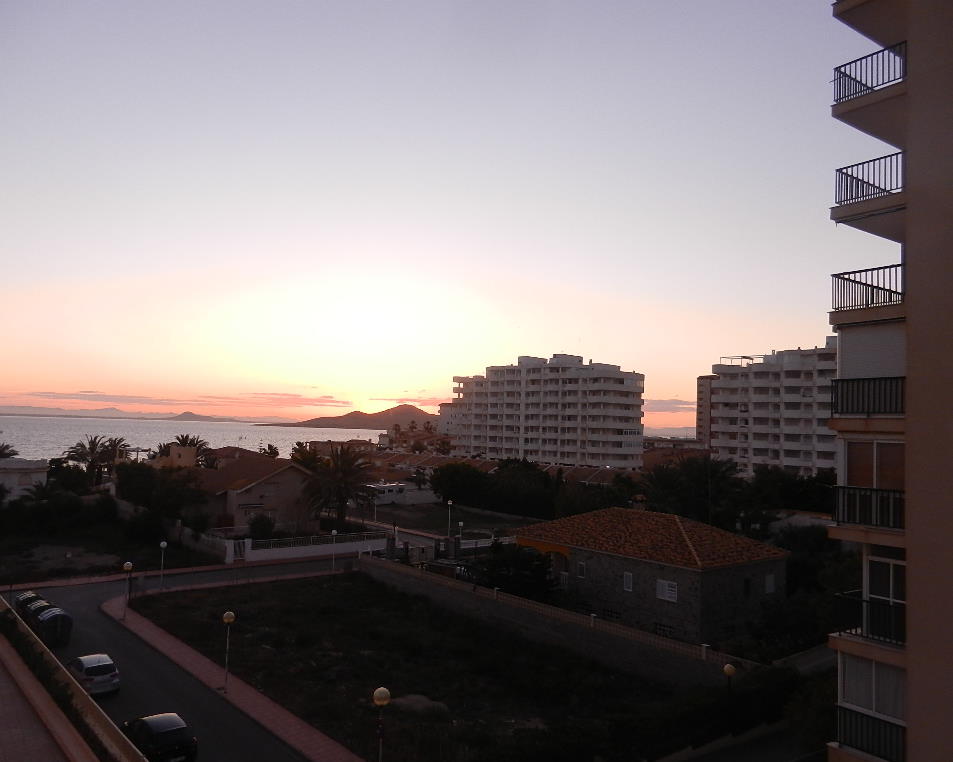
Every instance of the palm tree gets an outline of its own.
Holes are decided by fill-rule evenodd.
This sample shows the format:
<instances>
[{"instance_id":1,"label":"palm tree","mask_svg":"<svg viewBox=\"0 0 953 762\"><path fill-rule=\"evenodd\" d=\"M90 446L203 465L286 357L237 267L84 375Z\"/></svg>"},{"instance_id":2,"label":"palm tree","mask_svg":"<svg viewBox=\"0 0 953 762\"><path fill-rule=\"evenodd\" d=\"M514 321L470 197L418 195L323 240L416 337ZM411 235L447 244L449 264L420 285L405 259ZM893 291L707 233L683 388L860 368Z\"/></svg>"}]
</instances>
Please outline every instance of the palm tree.
<instances>
[{"instance_id":1,"label":"palm tree","mask_svg":"<svg viewBox=\"0 0 953 762\"><path fill-rule=\"evenodd\" d=\"M304 486L305 496L311 509L317 514L324 510L334 513L338 522L343 523L346 518L349 500L359 501L368 490L367 483L370 479L371 463L363 458L362 454L354 450L346 444L338 446L331 445L329 457L320 462L314 474Z\"/></svg>"},{"instance_id":2,"label":"palm tree","mask_svg":"<svg viewBox=\"0 0 953 762\"><path fill-rule=\"evenodd\" d=\"M189 434L180 434L175 437L175 443L181 446L188 447L194 447L196 450L196 465L207 467L214 467L213 461L210 452L210 447L208 442L197 435Z\"/></svg>"},{"instance_id":3,"label":"palm tree","mask_svg":"<svg viewBox=\"0 0 953 762\"><path fill-rule=\"evenodd\" d=\"M291 460L298 465L313 473L316 472L323 459L304 442L299 441L294 443L291 455Z\"/></svg>"},{"instance_id":4,"label":"palm tree","mask_svg":"<svg viewBox=\"0 0 953 762\"><path fill-rule=\"evenodd\" d=\"M15 457L19 455L19 452L11 445L5 442L0 442L0 459L7 458Z\"/></svg>"},{"instance_id":5,"label":"palm tree","mask_svg":"<svg viewBox=\"0 0 953 762\"><path fill-rule=\"evenodd\" d=\"M274 458L278 458L280 454L279 449L274 444L270 443L268 445L259 445L259 453Z\"/></svg>"},{"instance_id":6,"label":"palm tree","mask_svg":"<svg viewBox=\"0 0 953 762\"><path fill-rule=\"evenodd\" d=\"M158 457L168 456L170 452L170 443L158 443L153 449L155 456Z\"/></svg>"},{"instance_id":7,"label":"palm tree","mask_svg":"<svg viewBox=\"0 0 953 762\"><path fill-rule=\"evenodd\" d=\"M418 427L416 420L411 420L408 425L408 430L412 433L416 431Z\"/></svg>"},{"instance_id":8,"label":"palm tree","mask_svg":"<svg viewBox=\"0 0 953 762\"><path fill-rule=\"evenodd\" d=\"M64 451L63 455L67 460L78 463L83 464L88 474L92 474L95 486L101 484L102 478L102 469L108 458L107 441L104 437L97 435L87 435L85 442L80 441Z\"/></svg>"}]
</instances>

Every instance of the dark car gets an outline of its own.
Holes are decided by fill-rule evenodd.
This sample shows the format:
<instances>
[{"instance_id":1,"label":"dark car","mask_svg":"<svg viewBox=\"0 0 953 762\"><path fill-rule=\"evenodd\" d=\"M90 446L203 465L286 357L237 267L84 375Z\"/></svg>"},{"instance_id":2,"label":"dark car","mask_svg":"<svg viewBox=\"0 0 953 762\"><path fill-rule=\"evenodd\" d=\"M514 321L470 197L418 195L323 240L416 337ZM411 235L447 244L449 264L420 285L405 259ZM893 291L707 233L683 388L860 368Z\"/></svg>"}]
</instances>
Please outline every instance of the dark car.
<instances>
[{"instance_id":1,"label":"dark car","mask_svg":"<svg viewBox=\"0 0 953 762\"><path fill-rule=\"evenodd\" d=\"M150 762L195 762L197 755L197 741L191 729L177 713L161 713L132 720L123 723L122 730Z\"/></svg>"}]
</instances>

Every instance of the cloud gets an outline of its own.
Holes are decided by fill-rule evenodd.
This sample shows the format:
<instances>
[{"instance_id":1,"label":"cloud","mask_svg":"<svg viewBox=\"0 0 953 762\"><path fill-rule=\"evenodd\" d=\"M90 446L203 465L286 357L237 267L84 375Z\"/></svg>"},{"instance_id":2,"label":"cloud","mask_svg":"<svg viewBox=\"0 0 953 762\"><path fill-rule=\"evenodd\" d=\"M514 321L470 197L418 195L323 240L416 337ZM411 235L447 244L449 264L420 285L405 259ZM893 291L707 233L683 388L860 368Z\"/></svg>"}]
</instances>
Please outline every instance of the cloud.
<instances>
[{"instance_id":1,"label":"cloud","mask_svg":"<svg viewBox=\"0 0 953 762\"><path fill-rule=\"evenodd\" d=\"M205 395L200 398L204 400L213 400L217 404L225 403L271 407L349 407L353 406L353 401L337 399L332 395L324 395L313 397L289 393L265 392L255 392L232 396Z\"/></svg>"},{"instance_id":2,"label":"cloud","mask_svg":"<svg viewBox=\"0 0 953 762\"><path fill-rule=\"evenodd\" d=\"M28 392L24 396L50 400L72 400L88 402L129 403L164 405L173 405L194 404L196 400L171 399L139 395L112 394L95 391L79 391L77 392Z\"/></svg>"},{"instance_id":3,"label":"cloud","mask_svg":"<svg viewBox=\"0 0 953 762\"><path fill-rule=\"evenodd\" d=\"M446 397L400 397L396 398L370 398L374 401L378 401L391 402L399 404L411 404L419 406L431 407L435 407L442 403L450 402L452 398Z\"/></svg>"},{"instance_id":4,"label":"cloud","mask_svg":"<svg viewBox=\"0 0 953 762\"><path fill-rule=\"evenodd\" d=\"M193 398L179 399L136 395L112 394L96 391L58 392L29 392L25 396L47 400L68 400L86 402L125 404L142 404L177 407L188 406L218 407L232 405L263 407L353 407L352 401L337 399L333 395L307 396L296 394L270 392L259 392L234 395L203 395Z\"/></svg>"},{"instance_id":5,"label":"cloud","mask_svg":"<svg viewBox=\"0 0 953 762\"><path fill-rule=\"evenodd\" d=\"M696 407L696 403L692 401L681 400L677 399L645 399L643 402L643 408L644 412L663 413L694 412Z\"/></svg>"}]
</instances>

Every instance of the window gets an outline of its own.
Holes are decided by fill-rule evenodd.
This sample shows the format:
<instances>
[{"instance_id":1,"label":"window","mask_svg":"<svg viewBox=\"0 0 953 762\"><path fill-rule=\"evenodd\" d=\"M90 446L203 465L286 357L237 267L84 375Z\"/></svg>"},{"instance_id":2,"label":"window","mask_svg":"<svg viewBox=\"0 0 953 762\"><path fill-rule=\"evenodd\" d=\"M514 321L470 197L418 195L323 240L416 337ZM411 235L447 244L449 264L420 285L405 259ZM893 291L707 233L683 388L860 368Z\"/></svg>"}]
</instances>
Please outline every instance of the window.
<instances>
[{"instance_id":1,"label":"window","mask_svg":"<svg viewBox=\"0 0 953 762\"><path fill-rule=\"evenodd\" d=\"M905 719L905 670L896 667L849 654L840 653L839 686L839 698L841 703L850 705L878 714L897 719Z\"/></svg>"},{"instance_id":2,"label":"window","mask_svg":"<svg viewBox=\"0 0 953 762\"><path fill-rule=\"evenodd\" d=\"M567 590L569 586L569 572L561 571L559 577L559 585L562 590Z\"/></svg>"},{"instance_id":3,"label":"window","mask_svg":"<svg viewBox=\"0 0 953 762\"><path fill-rule=\"evenodd\" d=\"M586 578L586 562L577 562L577 578Z\"/></svg>"},{"instance_id":4,"label":"window","mask_svg":"<svg viewBox=\"0 0 953 762\"><path fill-rule=\"evenodd\" d=\"M764 586L766 594L771 594L775 593L775 576L773 573L765 574L765 584Z\"/></svg>"},{"instance_id":5,"label":"window","mask_svg":"<svg viewBox=\"0 0 953 762\"><path fill-rule=\"evenodd\" d=\"M632 592L633 588L633 576L631 572L623 572L623 587L624 591L628 592Z\"/></svg>"},{"instance_id":6,"label":"window","mask_svg":"<svg viewBox=\"0 0 953 762\"><path fill-rule=\"evenodd\" d=\"M674 627L665 624L659 623L655 623L655 633L660 636L669 638L673 638L675 634Z\"/></svg>"},{"instance_id":7,"label":"window","mask_svg":"<svg viewBox=\"0 0 953 762\"><path fill-rule=\"evenodd\" d=\"M656 596L658 599L665 600L672 602L677 602L677 582L658 579L656 583Z\"/></svg>"}]
</instances>

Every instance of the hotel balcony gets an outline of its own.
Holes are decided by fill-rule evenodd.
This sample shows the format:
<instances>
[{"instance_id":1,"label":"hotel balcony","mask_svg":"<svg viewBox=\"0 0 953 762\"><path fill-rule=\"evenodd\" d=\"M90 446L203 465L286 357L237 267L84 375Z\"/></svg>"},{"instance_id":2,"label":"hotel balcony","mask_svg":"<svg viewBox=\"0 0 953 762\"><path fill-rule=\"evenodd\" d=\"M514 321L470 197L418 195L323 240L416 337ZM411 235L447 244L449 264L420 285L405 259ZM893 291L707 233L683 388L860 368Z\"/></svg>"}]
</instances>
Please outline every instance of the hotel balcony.
<instances>
[{"instance_id":1,"label":"hotel balcony","mask_svg":"<svg viewBox=\"0 0 953 762\"><path fill-rule=\"evenodd\" d=\"M830 218L836 223L846 225L903 244L906 236L906 196L904 188L904 164L903 151L836 169L835 206L831 208Z\"/></svg>"},{"instance_id":2,"label":"hotel balcony","mask_svg":"<svg viewBox=\"0 0 953 762\"><path fill-rule=\"evenodd\" d=\"M833 539L861 544L874 544L902 548L906 546L905 525L905 493L901 490L890 490L861 487L838 486L834 488L833 525L828 527L828 535Z\"/></svg>"},{"instance_id":3,"label":"hotel balcony","mask_svg":"<svg viewBox=\"0 0 953 762\"><path fill-rule=\"evenodd\" d=\"M832 12L834 17L880 45L888 46L907 38L906 19L907 13L906 0L837 0L833 3Z\"/></svg>"},{"instance_id":4,"label":"hotel balcony","mask_svg":"<svg viewBox=\"0 0 953 762\"><path fill-rule=\"evenodd\" d=\"M864 598L861 590L855 590L836 595L840 609L839 613L841 621L853 623L839 631L838 635L846 635L895 646L903 646L906 642L906 624L905 619L906 605L902 603L893 603L883 600Z\"/></svg>"},{"instance_id":5,"label":"hotel balcony","mask_svg":"<svg viewBox=\"0 0 953 762\"><path fill-rule=\"evenodd\" d=\"M833 117L863 132L900 148L905 147L906 77L906 41L892 46L839 66L834 71L834 103L831 108Z\"/></svg>"},{"instance_id":6,"label":"hotel balcony","mask_svg":"<svg viewBox=\"0 0 953 762\"><path fill-rule=\"evenodd\" d=\"M847 707L838 705L836 709L836 745L858 750L886 762L906 762L905 747L905 727L901 725L883 718L856 711ZM836 754L827 756L829 760L854 759L870 760L869 756L860 756Z\"/></svg>"},{"instance_id":7,"label":"hotel balcony","mask_svg":"<svg viewBox=\"0 0 953 762\"><path fill-rule=\"evenodd\" d=\"M903 416L905 411L904 399L905 377L890 377L846 379L834 379L831 388L831 416L850 415L880 415Z\"/></svg>"},{"instance_id":8,"label":"hotel balcony","mask_svg":"<svg viewBox=\"0 0 953 762\"><path fill-rule=\"evenodd\" d=\"M832 309L830 320L831 325L901 319L906 315L903 305L904 297L904 268L902 264L895 265L832 274Z\"/></svg>"}]
</instances>

